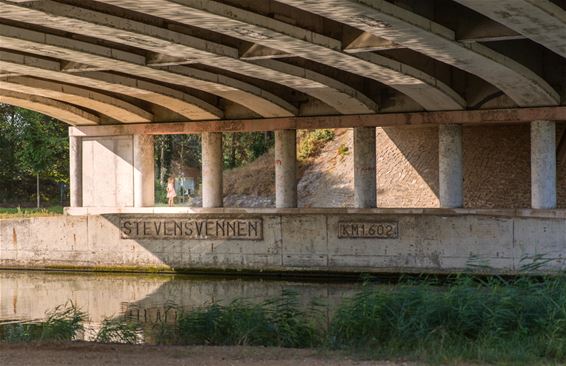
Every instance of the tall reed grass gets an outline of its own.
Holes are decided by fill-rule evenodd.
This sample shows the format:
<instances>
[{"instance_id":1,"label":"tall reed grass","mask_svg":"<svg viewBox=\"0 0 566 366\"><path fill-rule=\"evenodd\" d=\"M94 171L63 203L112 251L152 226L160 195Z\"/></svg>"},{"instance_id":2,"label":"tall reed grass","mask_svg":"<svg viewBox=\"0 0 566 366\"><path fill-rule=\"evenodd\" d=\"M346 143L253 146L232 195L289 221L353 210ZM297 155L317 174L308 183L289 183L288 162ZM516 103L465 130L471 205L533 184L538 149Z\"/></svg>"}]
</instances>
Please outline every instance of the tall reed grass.
<instances>
[{"instance_id":1,"label":"tall reed grass","mask_svg":"<svg viewBox=\"0 0 566 366\"><path fill-rule=\"evenodd\" d=\"M336 349L382 359L406 359L445 364L476 362L516 365L549 364L561 364L566 362L566 277L535 278L526 276L509 279L494 277L483 279L467 276L460 276L450 281L441 283L436 279L404 280L397 284L384 286L366 282L361 291L351 298L345 299L330 316L327 308L318 303L302 304L296 292L284 291L280 297L259 303L254 303L240 299L225 305L215 303L183 311L179 307L176 321L145 325L130 322L126 317L104 321L95 340L101 342L138 343L142 341L164 344L205 345L241 345ZM72 304L57 309L49 314L47 321L39 325L12 324L8 327L0 327L0 341L71 340L82 329L85 315Z\"/></svg>"}]
</instances>

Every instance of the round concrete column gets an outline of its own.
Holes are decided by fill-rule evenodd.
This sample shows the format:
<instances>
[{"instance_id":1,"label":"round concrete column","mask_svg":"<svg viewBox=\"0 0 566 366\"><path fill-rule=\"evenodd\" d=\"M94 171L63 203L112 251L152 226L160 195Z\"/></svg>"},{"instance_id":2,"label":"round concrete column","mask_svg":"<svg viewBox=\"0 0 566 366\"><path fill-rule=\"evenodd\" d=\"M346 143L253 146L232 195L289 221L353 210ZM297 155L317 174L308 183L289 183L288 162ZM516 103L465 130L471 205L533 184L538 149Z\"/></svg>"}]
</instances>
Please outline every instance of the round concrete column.
<instances>
[{"instance_id":1,"label":"round concrete column","mask_svg":"<svg viewBox=\"0 0 566 366\"><path fill-rule=\"evenodd\" d=\"M208 208L223 207L223 166L222 143L222 133L218 132L207 132L202 134L202 187L203 207Z\"/></svg>"},{"instance_id":2,"label":"round concrete column","mask_svg":"<svg viewBox=\"0 0 566 366\"><path fill-rule=\"evenodd\" d=\"M133 185L134 189L134 207L149 207L154 206L154 182L155 178L154 157L154 138L150 135L134 135L133 140L134 179Z\"/></svg>"},{"instance_id":3,"label":"round concrete column","mask_svg":"<svg viewBox=\"0 0 566 366\"><path fill-rule=\"evenodd\" d=\"M354 151L354 197L355 207L360 208L372 208L376 207L376 129L373 127L359 127L353 129L353 135L354 139L353 143Z\"/></svg>"},{"instance_id":4,"label":"round concrete column","mask_svg":"<svg viewBox=\"0 0 566 366\"><path fill-rule=\"evenodd\" d=\"M445 208L456 208L463 207L463 160L462 137L462 126L454 124L439 125L439 191L440 207Z\"/></svg>"},{"instance_id":5,"label":"round concrete column","mask_svg":"<svg viewBox=\"0 0 566 366\"><path fill-rule=\"evenodd\" d=\"M275 177L276 199L276 208L293 208L297 207L297 193L296 170L296 130L280 130L275 132Z\"/></svg>"},{"instance_id":6,"label":"round concrete column","mask_svg":"<svg viewBox=\"0 0 566 366\"><path fill-rule=\"evenodd\" d=\"M556 184L556 145L555 122L547 121L535 121L531 123L531 200L532 208L539 209L547 209L556 208L557 201Z\"/></svg>"},{"instance_id":7,"label":"round concrete column","mask_svg":"<svg viewBox=\"0 0 566 366\"><path fill-rule=\"evenodd\" d=\"M70 164L69 168L70 178L70 207L82 207L83 203L82 165L82 138L75 136L69 136L69 140Z\"/></svg>"}]
</instances>

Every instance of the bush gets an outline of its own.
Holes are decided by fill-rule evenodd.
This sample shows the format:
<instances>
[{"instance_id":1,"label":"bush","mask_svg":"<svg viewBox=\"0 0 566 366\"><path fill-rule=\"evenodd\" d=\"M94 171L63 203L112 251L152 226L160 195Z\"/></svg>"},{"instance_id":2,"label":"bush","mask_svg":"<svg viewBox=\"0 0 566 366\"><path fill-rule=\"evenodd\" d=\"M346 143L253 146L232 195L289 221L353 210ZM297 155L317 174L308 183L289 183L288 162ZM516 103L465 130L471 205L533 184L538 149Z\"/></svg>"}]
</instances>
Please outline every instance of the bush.
<instances>
[{"instance_id":1,"label":"bush","mask_svg":"<svg viewBox=\"0 0 566 366\"><path fill-rule=\"evenodd\" d=\"M334 131L331 129L315 129L317 130L301 131L299 134L299 147L298 156L299 160L305 160L314 156L322 147L326 143L334 139L335 135Z\"/></svg>"}]
</instances>

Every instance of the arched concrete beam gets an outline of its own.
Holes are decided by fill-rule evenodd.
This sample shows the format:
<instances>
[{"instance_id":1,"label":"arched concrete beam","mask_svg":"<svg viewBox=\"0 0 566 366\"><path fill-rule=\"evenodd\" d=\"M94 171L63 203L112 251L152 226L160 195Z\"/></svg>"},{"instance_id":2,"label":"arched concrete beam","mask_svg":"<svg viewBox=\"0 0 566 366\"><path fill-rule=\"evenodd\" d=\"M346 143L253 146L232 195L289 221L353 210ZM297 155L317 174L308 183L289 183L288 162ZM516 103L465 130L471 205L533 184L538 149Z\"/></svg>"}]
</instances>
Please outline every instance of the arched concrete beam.
<instances>
[{"instance_id":1,"label":"arched concrete beam","mask_svg":"<svg viewBox=\"0 0 566 366\"><path fill-rule=\"evenodd\" d=\"M343 52L339 41L263 16L214 1L184 0L167 1L141 0L104 0L102 2L126 8L136 7L149 14L174 21L224 34L285 52L384 83L409 96L428 110L447 110L462 109L466 103L453 89L430 76L423 78L423 73L397 61L378 55L373 55L370 60L365 60Z\"/></svg>"},{"instance_id":2,"label":"arched concrete beam","mask_svg":"<svg viewBox=\"0 0 566 366\"><path fill-rule=\"evenodd\" d=\"M100 118L71 105L43 97L20 93L8 90L4 90L0 88L0 103L12 105L35 111L55 118L71 125L94 125L100 123Z\"/></svg>"},{"instance_id":3,"label":"arched concrete beam","mask_svg":"<svg viewBox=\"0 0 566 366\"><path fill-rule=\"evenodd\" d=\"M93 110L98 112L120 122L129 123L151 122L154 119L152 114L132 104L111 96L94 91L71 85L62 84L57 82L25 77L10 77L6 78L0 78L0 88L6 90L44 97L64 102Z\"/></svg>"},{"instance_id":4,"label":"arched concrete beam","mask_svg":"<svg viewBox=\"0 0 566 366\"><path fill-rule=\"evenodd\" d=\"M99 38L169 56L209 65L250 77L259 78L290 87L316 98L344 114L371 113L377 110L375 102L360 92L345 84L314 71L279 62L263 62L253 63L239 60L237 49L162 28L78 7L47 0L29 3L24 6L4 4L0 12L0 16L23 22ZM136 11L144 11L144 3L127 3L129 9ZM155 0L155 2L168 6L163 0Z\"/></svg>"},{"instance_id":5,"label":"arched concrete beam","mask_svg":"<svg viewBox=\"0 0 566 366\"><path fill-rule=\"evenodd\" d=\"M145 66L146 61L144 56L73 39L11 26L0 24L0 43L3 48L16 50L84 64L106 69L115 70L128 74L149 79L198 89L213 94L242 105L264 117L280 117L296 115L298 111L296 107L279 97L259 87L225 76L201 70L177 66L178 71L183 71L183 74L153 68Z\"/></svg>"},{"instance_id":6,"label":"arched concrete beam","mask_svg":"<svg viewBox=\"0 0 566 366\"><path fill-rule=\"evenodd\" d=\"M496 21L555 52L563 57L566 57L566 11L559 6L547 0L454 0Z\"/></svg>"},{"instance_id":7,"label":"arched concrete beam","mask_svg":"<svg viewBox=\"0 0 566 366\"><path fill-rule=\"evenodd\" d=\"M92 72L77 74L61 72L61 66L59 62L51 61L31 56L27 56L6 51L0 51L0 71L4 71L78 85L125 95L152 103L161 106L179 114L191 120L205 120L222 118L222 111L216 107L202 100L188 94L154 83L129 77L101 72Z\"/></svg>"},{"instance_id":8,"label":"arched concrete beam","mask_svg":"<svg viewBox=\"0 0 566 366\"><path fill-rule=\"evenodd\" d=\"M279 2L332 19L397 43L473 74L498 87L520 106L534 106L557 105L560 100L559 94L543 79L526 67L478 43L474 43L467 45L457 42L453 31L416 14L383 0L278 0ZM491 5L498 1L490 1ZM184 2L190 0L178 0Z\"/></svg>"}]
</instances>

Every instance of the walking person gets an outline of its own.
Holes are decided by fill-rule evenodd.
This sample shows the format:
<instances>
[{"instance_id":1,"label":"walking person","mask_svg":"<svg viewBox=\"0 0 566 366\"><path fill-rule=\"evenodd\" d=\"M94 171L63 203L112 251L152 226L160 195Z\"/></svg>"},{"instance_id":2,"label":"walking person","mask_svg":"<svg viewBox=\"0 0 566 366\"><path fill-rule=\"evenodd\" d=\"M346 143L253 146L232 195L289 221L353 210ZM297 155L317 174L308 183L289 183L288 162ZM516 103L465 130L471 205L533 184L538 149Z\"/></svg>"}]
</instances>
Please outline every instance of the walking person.
<instances>
[{"instance_id":1,"label":"walking person","mask_svg":"<svg viewBox=\"0 0 566 366\"><path fill-rule=\"evenodd\" d=\"M168 178L167 187L166 192L167 190L168 206L173 208L174 204L174 198L176 197L175 184L175 178L171 176L171 177Z\"/></svg>"}]
</instances>

